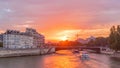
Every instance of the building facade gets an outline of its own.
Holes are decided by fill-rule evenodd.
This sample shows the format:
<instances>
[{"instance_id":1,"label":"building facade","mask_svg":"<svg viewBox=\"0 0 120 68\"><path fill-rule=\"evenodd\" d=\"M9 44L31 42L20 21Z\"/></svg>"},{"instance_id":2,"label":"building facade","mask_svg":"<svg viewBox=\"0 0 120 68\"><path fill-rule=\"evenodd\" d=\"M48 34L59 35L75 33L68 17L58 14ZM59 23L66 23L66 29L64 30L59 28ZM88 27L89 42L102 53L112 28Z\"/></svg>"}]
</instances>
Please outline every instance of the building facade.
<instances>
[{"instance_id":1,"label":"building facade","mask_svg":"<svg viewBox=\"0 0 120 68\"><path fill-rule=\"evenodd\" d=\"M40 34L34 29L30 28L26 28L26 32L24 32L32 36L34 40L34 44L33 42L34 45L39 47L40 46L44 45L45 41L45 37L41 34Z\"/></svg>"},{"instance_id":2,"label":"building facade","mask_svg":"<svg viewBox=\"0 0 120 68\"><path fill-rule=\"evenodd\" d=\"M0 34L0 42L3 42L3 34Z\"/></svg>"},{"instance_id":3,"label":"building facade","mask_svg":"<svg viewBox=\"0 0 120 68\"><path fill-rule=\"evenodd\" d=\"M39 34L40 33L37 33L35 29L29 28L27 28L25 32L22 32L14 30L8 30L4 33L3 38L3 46L4 48L15 49L24 48L22 49L29 48L36 48L41 45L41 46L44 45L44 36Z\"/></svg>"}]
</instances>

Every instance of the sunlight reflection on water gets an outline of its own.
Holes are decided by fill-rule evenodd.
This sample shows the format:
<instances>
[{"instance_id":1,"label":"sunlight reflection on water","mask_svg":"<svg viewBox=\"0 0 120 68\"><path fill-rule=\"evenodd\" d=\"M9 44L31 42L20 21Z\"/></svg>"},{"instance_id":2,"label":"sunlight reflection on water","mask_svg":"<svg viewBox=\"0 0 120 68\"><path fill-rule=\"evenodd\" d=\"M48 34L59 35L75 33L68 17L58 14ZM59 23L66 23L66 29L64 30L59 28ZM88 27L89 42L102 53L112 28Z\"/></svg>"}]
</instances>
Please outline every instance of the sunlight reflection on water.
<instances>
[{"instance_id":1,"label":"sunlight reflection on water","mask_svg":"<svg viewBox=\"0 0 120 68\"><path fill-rule=\"evenodd\" d=\"M113 58L108 58L110 57L105 55L99 54L90 54L91 59L88 61L81 61L79 57L77 56L79 55L74 54L70 51L60 51L55 54L52 54L40 56L36 56L22 57L5 58L0 58L0 68L119 68L120 66L120 62L117 58L117 60Z\"/></svg>"}]
</instances>

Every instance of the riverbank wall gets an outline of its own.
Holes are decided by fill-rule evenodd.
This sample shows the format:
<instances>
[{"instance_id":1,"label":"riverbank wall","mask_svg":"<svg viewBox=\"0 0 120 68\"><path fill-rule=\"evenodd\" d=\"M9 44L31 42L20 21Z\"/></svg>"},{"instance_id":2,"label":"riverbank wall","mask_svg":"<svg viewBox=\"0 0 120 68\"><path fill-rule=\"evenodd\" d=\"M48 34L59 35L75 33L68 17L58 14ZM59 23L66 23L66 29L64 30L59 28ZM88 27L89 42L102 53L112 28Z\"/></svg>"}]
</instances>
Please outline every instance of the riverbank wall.
<instances>
[{"instance_id":1,"label":"riverbank wall","mask_svg":"<svg viewBox=\"0 0 120 68\"><path fill-rule=\"evenodd\" d=\"M0 57L9 57L22 56L27 56L38 55L42 55L46 54L53 53L55 52L55 48L36 48L34 49L15 49L17 50L9 49L0 49Z\"/></svg>"},{"instance_id":2,"label":"riverbank wall","mask_svg":"<svg viewBox=\"0 0 120 68\"><path fill-rule=\"evenodd\" d=\"M106 54L111 55L115 53L112 51L101 51L102 54Z\"/></svg>"}]
</instances>

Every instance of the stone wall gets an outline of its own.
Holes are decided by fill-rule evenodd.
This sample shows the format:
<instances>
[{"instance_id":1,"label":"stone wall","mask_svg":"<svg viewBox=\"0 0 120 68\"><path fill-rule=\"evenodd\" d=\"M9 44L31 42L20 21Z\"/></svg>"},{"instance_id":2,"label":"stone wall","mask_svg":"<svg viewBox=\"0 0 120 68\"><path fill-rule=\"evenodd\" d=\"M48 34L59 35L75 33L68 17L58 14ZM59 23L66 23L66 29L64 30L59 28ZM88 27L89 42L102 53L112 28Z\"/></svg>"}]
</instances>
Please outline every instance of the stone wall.
<instances>
[{"instance_id":1,"label":"stone wall","mask_svg":"<svg viewBox=\"0 0 120 68\"><path fill-rule=\"evenodd\" d=\"M55 52L55 48L50 48L42 49L38 48L40 49L23 49L15 50L11 50L1 49L0 52L0 57L7 57L20 56L24 56L37 55L41 55L50 53L54 53Z\"/></svg>"}]
</instances>

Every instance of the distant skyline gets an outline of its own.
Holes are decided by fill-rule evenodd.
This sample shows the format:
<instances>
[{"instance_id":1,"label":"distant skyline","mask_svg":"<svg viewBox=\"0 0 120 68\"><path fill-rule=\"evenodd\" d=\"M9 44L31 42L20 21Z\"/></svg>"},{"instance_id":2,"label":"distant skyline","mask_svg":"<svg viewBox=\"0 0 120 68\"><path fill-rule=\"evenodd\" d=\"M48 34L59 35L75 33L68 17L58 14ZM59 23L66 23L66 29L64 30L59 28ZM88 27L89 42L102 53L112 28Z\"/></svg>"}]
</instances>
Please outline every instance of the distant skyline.
<instances>
[{"instance_id":1,"label":"distant skyline","mask_svg":"<svg viewBox=\"0 0 120 68\"><path fill-rule=\"evenodd\" d=\"M8 29L11 29L24 31L26 27L34 28L39 32L45 35L47 41L48 40L63 40L68 39L70 40L75 39L75 35L78 34L80 38L87 38L91 36L95 36L96 37L101 36L105 37L109 35L109 30L111 26L120 24L120 4L120 0L0 0L0 33L1 33Z\"/></svg>"}]
</instances>

